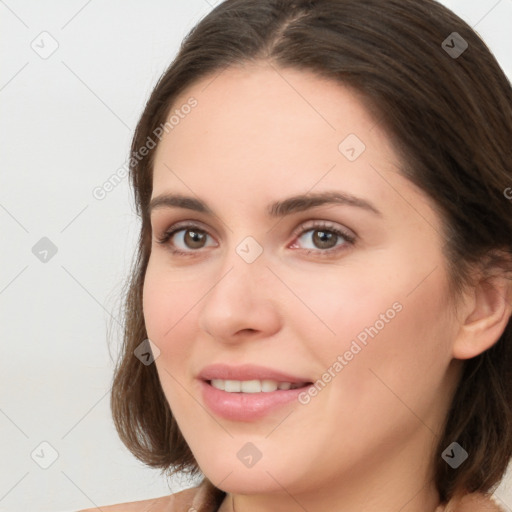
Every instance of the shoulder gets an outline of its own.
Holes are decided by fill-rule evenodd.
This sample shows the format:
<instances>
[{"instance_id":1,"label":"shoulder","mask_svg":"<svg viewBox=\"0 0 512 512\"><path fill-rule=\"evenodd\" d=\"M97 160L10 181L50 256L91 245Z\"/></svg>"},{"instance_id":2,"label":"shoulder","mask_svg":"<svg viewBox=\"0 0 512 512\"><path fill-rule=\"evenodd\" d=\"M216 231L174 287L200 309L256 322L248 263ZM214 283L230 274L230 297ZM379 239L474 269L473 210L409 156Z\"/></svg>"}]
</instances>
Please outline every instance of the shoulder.
<instances>
[{"instance_id":1,"label":"shoulder","mask_svg":"<svg viewBox=\"0 0 512 512\"><path fill-rule=\"evenodd\" d=\"M191 507L200 487L194 487L169 495L156 498L130 502L121 503L112 505L101 506L81 510L77 512L160 512L187 511Z\"/></svg>"},{"instance_id":2,"label":"shoulder","mask_svg":"<svg viewBox=\"0 0 512 512\"><path fill-rule=\"evenodd\" d=\"M225 496L224 492L214 486L206 477L198 486L186 489L170 495L157 498L98 507L86 509L77 512L216 512Z\"/></svg>"},{"instance_id":3,"label":"shoulder","mask_svg":"<svg viewBox=\"0 0 512 512\"><path fill-rule=\"evenodd\" d=\"M440 505L435 512L505 512L505 509L500 506L494 497L490 494L476 492L473 493L458 495L453 498L447 503Z\"/></svg>"}]
</instances>

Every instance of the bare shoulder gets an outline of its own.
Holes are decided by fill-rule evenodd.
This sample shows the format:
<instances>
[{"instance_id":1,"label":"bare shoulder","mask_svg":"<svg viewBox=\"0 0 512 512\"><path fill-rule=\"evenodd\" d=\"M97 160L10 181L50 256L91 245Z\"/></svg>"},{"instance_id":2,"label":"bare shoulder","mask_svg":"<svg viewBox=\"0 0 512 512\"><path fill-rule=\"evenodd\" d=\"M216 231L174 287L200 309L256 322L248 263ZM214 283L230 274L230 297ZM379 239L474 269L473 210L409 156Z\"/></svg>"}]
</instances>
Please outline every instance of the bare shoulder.
<instances>
[{"instance_id":1,"label":"bare shoulder","mask_svg":"<svg viewBox=\"0 0 512 512\"><path fill-rule=\"evenodd\" d=\"M187 497L182 494L190 494L185 492L183 493L178 493L173 495L164 496L157 498L122 503L85 509L78 511L79 512L169 512L176 509L174 508L169 508L173 505L178 505L178 501L181 502ZM180 499L176 500L177 495L178 494Z\"/></svg>"}]
</instances>

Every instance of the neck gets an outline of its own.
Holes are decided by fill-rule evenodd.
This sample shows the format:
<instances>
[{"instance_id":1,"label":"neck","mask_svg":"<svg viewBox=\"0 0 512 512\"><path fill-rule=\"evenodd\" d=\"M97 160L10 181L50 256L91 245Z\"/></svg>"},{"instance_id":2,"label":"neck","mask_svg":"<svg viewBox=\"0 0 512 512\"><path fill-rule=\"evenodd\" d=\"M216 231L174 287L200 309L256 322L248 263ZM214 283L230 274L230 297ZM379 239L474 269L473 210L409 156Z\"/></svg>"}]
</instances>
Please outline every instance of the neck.
<instances>
[{"instance_id":1,"label":"neck","mask_svg":"<svg viewBox=\"0 0 512 512\"><path fill-rule=\"evenodd\" d=\"M434 485L425 484L424 488L416 489L416 493L408 494L401 492L395 499L391 499L386 495L385 501L369 498L356 500L351 496L346 496L336 499L319 492L313 496L298 494L294 495L285 493L280 495L262 496L239 495L228 493L218 512L268 512L277 510L289 512L333 512L368 512L378 510L382 512L436 512L440 504L439 497Z\"/></svg>"}]
</instances>

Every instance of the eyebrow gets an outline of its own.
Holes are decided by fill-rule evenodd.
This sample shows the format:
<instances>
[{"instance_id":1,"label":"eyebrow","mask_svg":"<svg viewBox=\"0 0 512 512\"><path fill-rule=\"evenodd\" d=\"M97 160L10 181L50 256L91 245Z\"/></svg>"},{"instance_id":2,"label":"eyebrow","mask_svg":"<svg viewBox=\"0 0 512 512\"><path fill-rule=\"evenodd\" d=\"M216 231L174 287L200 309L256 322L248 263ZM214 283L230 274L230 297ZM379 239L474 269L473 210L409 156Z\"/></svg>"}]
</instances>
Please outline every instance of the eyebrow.
<instances>
[{"instance_id":1,"label":"eyebrow","mask_svg":"<svg viewBox=\"0 0 512 512\"><path fill-rule=\"evenodd\" d=\"M320 193L310 193L293 196L267 205L267 215L274 218L279 217L283 217L297 212L301 212L319 206L329 204L340 204L360 208L373 213L379 216L383 215L373 204L368 201L348 193L335 191L329 191ZM155 209L176 207L195 211L211 215L216 215L213 211L206 203L199 199L193 197L180 194L168 194L159 195L153 198L150 202L148 210L150 214Z\"/></svg>"}]
</instances>

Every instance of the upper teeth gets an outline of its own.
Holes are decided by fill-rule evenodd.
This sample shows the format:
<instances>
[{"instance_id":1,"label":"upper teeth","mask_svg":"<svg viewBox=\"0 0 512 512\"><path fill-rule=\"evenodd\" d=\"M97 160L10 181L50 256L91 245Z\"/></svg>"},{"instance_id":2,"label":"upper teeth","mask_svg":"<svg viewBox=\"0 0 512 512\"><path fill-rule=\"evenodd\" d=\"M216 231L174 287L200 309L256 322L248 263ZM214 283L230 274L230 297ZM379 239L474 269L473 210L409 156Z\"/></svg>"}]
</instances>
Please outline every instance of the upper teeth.
<instances>
[{"instance_id":1,"label":"upper teeth","mask_svg":"<svg viewBox=\"0 0 512 512\"><path fill-rule=\"evenodd\" d=\"M297 388L302 386L305 384L301 384L286 382L280 382L272 380L253 380L245 381L233 380L213 379L211 381L211 385L216 388L228 392L242 392L249 393L270 392L278 390L287 390Z\"/></svg>"}]
</instances>

